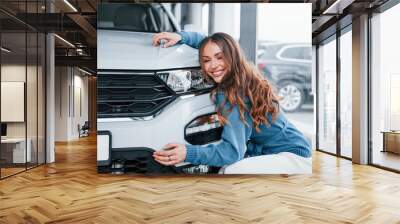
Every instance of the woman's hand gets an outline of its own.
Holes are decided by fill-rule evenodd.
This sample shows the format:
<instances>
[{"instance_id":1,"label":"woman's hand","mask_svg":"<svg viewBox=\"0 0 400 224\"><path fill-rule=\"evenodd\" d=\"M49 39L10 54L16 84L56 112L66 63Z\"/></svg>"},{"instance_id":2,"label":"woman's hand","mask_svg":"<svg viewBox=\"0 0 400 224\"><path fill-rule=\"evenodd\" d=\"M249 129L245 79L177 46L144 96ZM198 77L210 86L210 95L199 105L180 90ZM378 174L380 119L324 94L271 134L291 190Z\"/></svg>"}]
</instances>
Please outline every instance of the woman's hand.
<instances>
[{"instance_id":1,"label":"woman's hand","mask_svg":"<svg viewBox=\"0 0 400 224\"><path fill-rule=\"evenodd\" d=\"M171 32L160 32L162 33L155 34L153 37L152 42L153 46L157 46L160 45L160 41L163 39L165 41L162 47L169 47L174 45L179 41L182 39L181 35Z\"/></svg>"},{"instance_id":2,"label":"woman's hand","mask_svg":"<svg viewBox=\"0 0 400 224\"><path fill-rule=\"evenodd\" d=\"M184 161L186 158L186 146L183 144L170 143L163 147L163 149L155 152L153 154L154 159L158 162L164 165L168 166L177 164ZM168 150L163 150L167 148L173 148Z\"/></svg>"}]
</instances>

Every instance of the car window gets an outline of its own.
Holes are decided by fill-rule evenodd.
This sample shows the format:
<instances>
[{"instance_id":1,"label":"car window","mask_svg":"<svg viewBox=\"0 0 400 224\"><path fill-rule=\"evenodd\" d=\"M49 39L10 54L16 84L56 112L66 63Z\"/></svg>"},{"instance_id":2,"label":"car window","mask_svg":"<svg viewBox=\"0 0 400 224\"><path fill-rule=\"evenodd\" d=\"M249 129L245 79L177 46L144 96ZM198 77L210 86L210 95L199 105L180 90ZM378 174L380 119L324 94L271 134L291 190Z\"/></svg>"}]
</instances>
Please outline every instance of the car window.
<instances>
[{"instance_id":1,"label":"car window","mask_svg":"<svg viewBox=\"0 0 400 224\"><path fill-rule=\"evenodd\" d=\"M280 49L280 45L260 45L259 47L259 51L260 53L258 57L260 59L273 59L275 56L276 52Z\"/></svg>"},{"instance_id":2,"label":"car window","mask_svg":"<svg viewBox=\"0 0 400 224\"><path fill-rule=\"evenodd\" d=\"M272 51L264 50L259 57L259 59L270 59L274 57L274 52Z\"/></svg>"},{"instance_id":3,"label":"car window","mask_svg":"<svg viewBox=\"0 0 400 224\"><path fill-rule=\"evenodd\" d=\"M175 31L171 22L167 14L164 10L159 4L155 4L153 8L150 4L130 4L115 3L111 4L99 4L97 27L101 29L108 29L125 30L141 32L146 32Z\"/></svg>"},{"instance_id":4,"label":"car window","mask_svg":"<svg viewBox=\"0 0 400 224\"><path fill-rule=\"evenodd\" d=\"M311 46L309 47L303 47L302 50L303 54L303 58L306 60L312 60L312 50Z\"/></svg>"},{"instance_id":5,"label":"car window","mask_svg":"<svg viewBox=\"0 0 400 224\"><path fill-rule=\"evenodd\" d=\"M302 53L301 48L295 47L288 47L290 48L286 48L281 54L282 59L283 58L294 59L303 59L302 57Z\"/></svg>"},{"instance_id":6,"label":"car window","mask_svg":"<svg viewBox=\"0 0 400 224\"><path fill-rule=\"evenodd\" d=\"M311 48L309 47L289 47L284 50L283 51L280 56L281 58L294 59L307 60L311 60Z\"/></svg>"},{"instance_id":7,"label":"car window","mask_svg":"<svg viewBox=\"0 0 400 224\"><path fill-rule=\"evenodd\" d=\"M166 32L174 32L176 31L173 26L171 21L168 15L161 6L162 5L155 5L153 8L153 13L157 24L159 24L159 31Z\"/></svg>"}]
</instances>

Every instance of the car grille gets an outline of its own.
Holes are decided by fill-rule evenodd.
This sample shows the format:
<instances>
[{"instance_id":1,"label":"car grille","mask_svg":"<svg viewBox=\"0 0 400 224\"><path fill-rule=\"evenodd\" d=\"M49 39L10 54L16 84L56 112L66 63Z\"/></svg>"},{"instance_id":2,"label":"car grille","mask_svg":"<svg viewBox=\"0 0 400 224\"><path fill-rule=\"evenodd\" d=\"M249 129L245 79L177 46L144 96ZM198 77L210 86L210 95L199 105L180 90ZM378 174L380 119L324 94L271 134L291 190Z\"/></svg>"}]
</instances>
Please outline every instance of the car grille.
<instances>
[{"instance_id":1,"label":"car grille","mask_svg":"<svg viewBox=\"0 0 400 224\"><path fill-rule=\"evenodd\" d=\"M142 117L155 115L164 107L174 100L177 95L161 80L156 76L155 71L146 72L138 71L128 71L124 72L118 71L99 71L97 81L97 114L98 118L123 117Z\"/></svg>"}]
</instances>

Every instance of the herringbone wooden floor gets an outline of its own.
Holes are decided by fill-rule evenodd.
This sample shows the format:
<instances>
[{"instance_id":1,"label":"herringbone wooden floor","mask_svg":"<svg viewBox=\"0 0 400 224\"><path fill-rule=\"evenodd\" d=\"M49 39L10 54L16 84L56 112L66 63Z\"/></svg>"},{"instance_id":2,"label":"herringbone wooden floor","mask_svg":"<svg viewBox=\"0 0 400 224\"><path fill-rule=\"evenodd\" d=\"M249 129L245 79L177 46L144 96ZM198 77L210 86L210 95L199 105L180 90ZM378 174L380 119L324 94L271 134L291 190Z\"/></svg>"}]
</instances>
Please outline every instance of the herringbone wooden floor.
<instances>
[{"instance_id":1,"label":"herringbone wooden floor","mask_svg":"<svg viewBox=\"0 0 400 224\"><path fill-rule=\"evenodd\" d=\"M354 165L349 161L340 159L318 152L314 153L313 175L304 175L282 176L278 175L214 176L168 177L156 176L99 175L96 171L96 147L94 137L66 144L56 144L56 163L40 167L7 179L0 181L0 223L222 223L379 223L400 223L400 175L371 167Z\"/></svg>"}]
</instances>

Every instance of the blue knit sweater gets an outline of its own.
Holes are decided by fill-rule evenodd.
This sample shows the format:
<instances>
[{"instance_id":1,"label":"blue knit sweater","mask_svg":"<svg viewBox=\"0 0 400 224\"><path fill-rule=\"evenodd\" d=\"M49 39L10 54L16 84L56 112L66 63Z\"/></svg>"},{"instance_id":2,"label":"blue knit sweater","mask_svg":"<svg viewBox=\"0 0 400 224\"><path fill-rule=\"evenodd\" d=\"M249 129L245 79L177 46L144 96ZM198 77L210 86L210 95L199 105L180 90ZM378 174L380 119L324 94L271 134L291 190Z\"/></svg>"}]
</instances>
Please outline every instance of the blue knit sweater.
<instances>
[{"instance_id":1,"label":"blue knit sweater","mask_svg":"<svg viewBox=\"0 0 400 224\"><path fill-rule=\"evenodd\" d=\"M224 107L226 114L224 114L228 121L223 128L221 141L217 143L204 146L186 144L187 152L185 161L194 164L202 164L215 166L219 167L237 162L245 157L263 155L274 154L282 152L290 152L303 157L311 157L311 148L310 144L301 132L296 129L286 118L281 111L274 122L270 113L266 115L269 125L263 124L259 126L261 132L257 132L254 127L251 116L245 111L245 117L246 125L240 118L239 110L237 105L232 106L228 103L226 103ZM189 45L193 47L198 48L204 36L194 32L178 32L182 37L180 43ZM225 98L224 94L218 93L216 97L216 101L217 105L223 102L227 102ZM248 102L247 107L252 107Z\"/></svg>"}]
</instances>

